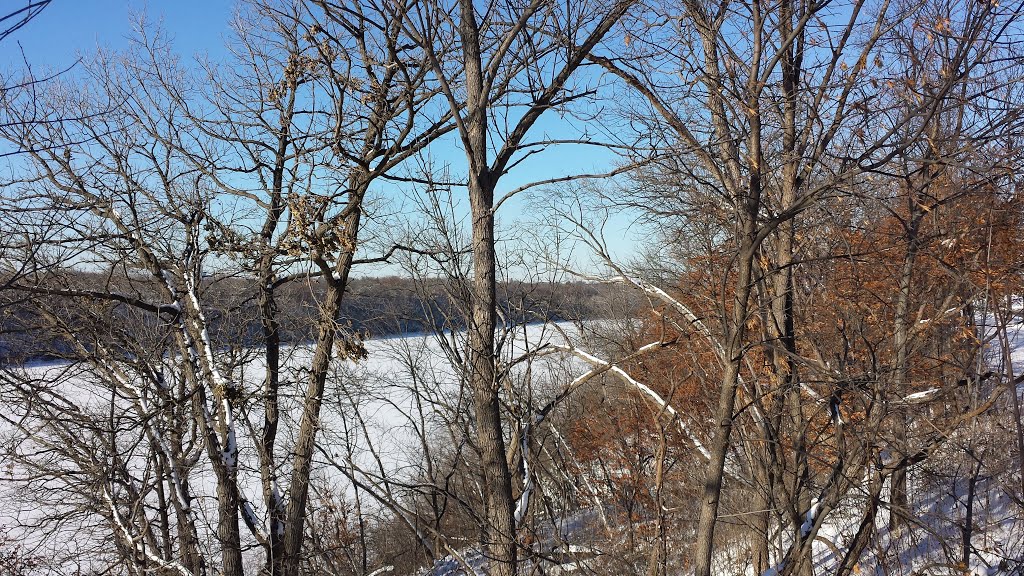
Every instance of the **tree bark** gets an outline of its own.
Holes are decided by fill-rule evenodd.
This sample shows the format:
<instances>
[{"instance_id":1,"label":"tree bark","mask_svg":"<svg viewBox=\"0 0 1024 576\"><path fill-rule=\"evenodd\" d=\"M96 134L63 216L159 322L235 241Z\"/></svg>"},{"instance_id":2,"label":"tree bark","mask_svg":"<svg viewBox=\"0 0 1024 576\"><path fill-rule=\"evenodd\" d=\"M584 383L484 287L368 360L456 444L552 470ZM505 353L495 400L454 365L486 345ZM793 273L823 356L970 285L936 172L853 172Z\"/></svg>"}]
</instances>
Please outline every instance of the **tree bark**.
<instances>
[{"instance_id":1,"label":"tree bark","mask_svg":"<svg viewBox=\"0 0 1024 576\"><path fill-rule=\"evenodd\" d=\"M894 329L894 363L893 386L896 397L906 396L907 385L910 338L910 320L909 315L914 266L919 248L918 232L924 214L914 193L910 190L908 197L910 214L906 230L907 249L898 281L898 294L895 308ZM909 513L909 497L907 491L907 467L902 467L895 471L891 479L890 512L890 531L894 532L902 526L904 517ZM902 456L907 450L907 415L904 407L895 408L893 427L895 446Z\"/></svg>"},{"instance_id":2,"label":"tree bark","mask_svg":"<svg viewBox=\"0 0 1024 576\"><path fill-rule=\"evenodd\" d=\"M300 567L303 536L313 454L320 425L320 414L327 377L334 354L341 303L348 281L354 258L361 213L362 198L365 192L365 179L357 175L349 179L353 184L347 206L341 242L342 248L330 274L324 274L327 281L327 292L321 306L318 322L318 334L314 350L295 447L284 526L284 556L279 564L274 558L275 575L298 576Z\"/></svg>"},{"instance_id":3,"label":"tree bark","mask_svg":"<svg viewBox=\"0 0 1024 576\"><path fill-rule=\"evenodd\" d=\"M483 529L484 552L489 561L489 572L497 576L513 576L517 571L517 550L515 534L513 487L502 426L501 409L494 353L496 321L496 261L494 227L494 192L495 180L488 167L488 96L485 92L479 25L472 0L460 0L459 32L467 88L465 126L463 133L469 164L468 192L472 219L472 280L470 310L471 315L468 333L469 361L468 383L472 393L475 417L477 447L480 453L482 484L484 491L485 525Z\"/></svg>"},{"instance_id":4,"label":"tree bark","mask_svg":"<svg viewBox=\"0 0 1024 576\"><path fill-rule=\"evenodd\" d=\"M744 217L743 233L739 253L735 293L733 302L731 334L727 341L726 353L728 361L723 374L715 420L717 426L709 449L710 461L701 498L695 549L695 572L697 576L711 576L714 545L714 535L717 519L733 422L735 399L743 352L753 264L754 219L748 215Z\"/></svg>"}]
</instances>

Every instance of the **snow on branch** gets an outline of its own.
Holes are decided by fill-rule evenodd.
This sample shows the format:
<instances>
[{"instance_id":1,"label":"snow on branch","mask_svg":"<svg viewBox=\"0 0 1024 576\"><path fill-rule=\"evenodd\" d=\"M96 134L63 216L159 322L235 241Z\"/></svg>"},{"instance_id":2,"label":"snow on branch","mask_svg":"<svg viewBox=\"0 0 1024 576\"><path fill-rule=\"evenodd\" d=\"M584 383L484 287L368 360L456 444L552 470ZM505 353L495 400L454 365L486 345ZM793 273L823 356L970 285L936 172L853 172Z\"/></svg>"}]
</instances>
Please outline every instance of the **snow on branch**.
<instances>
[{"instance_id":1,"label":"snow on branch","mask_svg":"<svg viewBox=\"0 0 1024 576\"><path fill-rule=\"evenodd\" d=\"M132 406L142 422L150 422L158 411L151 405L142 389L133 382L131 377L120 364L113 362L93 362L93 367L105 378L124 393L129 394ZM176 466L170 465L169 471L173 497L177 500L178 505L194 523L198 520L197 510L191 505L187 487L187 479L181 477ZM144 429L146 434L155 449L159 451L168 462L175 462L172 451L160 427L149 425ZM75 335L71 335L73 342L80 352L86 352L85 344ZM114 358L113 354L100 343L99 350L107 358Z\"/></svg>"},{"instance_id":2,"label":"snow on branch","mask_svg":"<svg viewBox=\"0 0 1024 576\"><path fill-rule=\"evenodd\" d=\"M909 394L903 398L904 402L909 404L925 402L929 400L940 392L941 388L936 387L930 389Z\"/></svg>"},{"instance_id":3,"label":"snow on branch","mask_svg":"<svg viewBox=\"0 0 1024 576\"><path fill-rule=\"evenodd\" d=\"M529 445L530 423L527 421L524 432L521 436L521 450L523 466L523 489L517 502L514 514L515 525L519 525L525 517L528 508L529 502L534 486L533 476L529 466Z\"/></svg>"},{"instance_id":4,"label":"snow on branch","mask_svg":"<svg viewBox=\"0 0 1024 576\"><path fill-rule=\"evenodd\" d=\"M606 254L604 255L605 264L615 272L615 276L608 278L592 278L595 280L607 283L621 283L631 285L668 305L683 316L709 342L723 364L728 361L724 348L708 327L699 316L684 303L668 294L665 290L637 276L632 276L628 274L611 260Z\"/></svg>"},{"instance_id":5,"label":"snow on branch","mask_svg":"<svg viewBox=\"0 0 1024 576\"><path fill-rule=\"evenodd\" d=\"M230 384L220 372L214 357L212 342L208 330L208 324L197 294L197 285L190 274L185 274L186 288L187 294L195 315L193 322L196 330L201 341L197 347L202 353L201 357L206 365L206 370L213 381L215 394L221 406L223 428L222 433L221 460L226 469L233 474L237 469L238 451L234 418L233 412L227 392Z\"/></svg>"},{"instance_id":6,"label":"snow on branch","mask_svg":"<svg viewBox=\"0 0 1024 576\"><path fill-rule=\"evenodd\" d=\"M174 571L184 576L194 576L192 572L178 562L167 561L153 554L148 547L141 542L139 537L134 537L122 519L107 487L103 485L102 496L108 507L115 530L115 535L120 537L126 546L145 557L149 561L165 569Z\"/></svg>"},{"instance_id":7,"label":"snow on branch","mask_svg":"<svg viewBox=\"0 0 1024 576\"><path fill-rule=\"evenodd\" d=\"M575 274L583 279L609 284L628 284L661 301L683 316L710 344L720 361L726 363L728 359L723 346L699 316L684 303L673 297L661 288L639 277L630 275L617 265L606 255L602 255L605 263L616 275L609 277L599 277L580 274Z\"/></svg>"},{"instance_id":8,"label":"snow on branch","mask_svg":"<svg viewBox=\"0 0 1024 576\"><path fill-rule=\"evenodd\" d=\"M608 371L614 374L621 380L635 388L645 395L666 412L672 416L680 430L686 436L705 459L710 459L710 453L690 430L676 409L672 406L658 393L646 385L634 378L619 366L588 353L572 346L556 344L550 344L551 347L574 355L596 368L576 378L569 386L568 390L600 373ZM651 350L665 345L660 341L643 346L641 350Z\"/></svg>"},{"instance_id":9,"label":"snow on branch","mask_svg":"<svg viewBox=\"0 0 1024 576\"><path fill-rule=\"evenodd\" d=\"M617 276L613 277L607 281L614 283L628 283L653 296L665 303L684 316L710 343L721 359L725 360L725 351L721 344L713 335L705 323L686 305L657 286L638 277L631 277L621 273Z\"/></svg>"}]
</instances>

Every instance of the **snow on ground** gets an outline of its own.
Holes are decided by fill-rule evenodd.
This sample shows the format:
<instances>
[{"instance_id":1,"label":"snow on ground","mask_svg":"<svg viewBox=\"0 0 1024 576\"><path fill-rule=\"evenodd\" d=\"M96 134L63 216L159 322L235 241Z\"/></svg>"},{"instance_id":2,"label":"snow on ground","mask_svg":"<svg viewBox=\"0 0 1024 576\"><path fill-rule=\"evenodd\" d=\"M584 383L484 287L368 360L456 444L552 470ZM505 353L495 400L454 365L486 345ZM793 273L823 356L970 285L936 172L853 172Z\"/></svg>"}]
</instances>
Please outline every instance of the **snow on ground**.
<instances>
[{"instance_id":1,"label":"snow on ground","mask_svg":"<svg viewBox=\"0 0 1024 576\"><path fill-rule=\"evenodd\" d=\"M336 361L324 398L321 420L320 443L325 448L316 458L314 477L344 494L352 495L352 484L342 471L354 465L363 471L362 480L410 478L420 471L423 440L444 449L452 414L466 409L467 395L440 339L432 333L366 340L367 357L360 361ZM110 534L103 526L80 523L36 525L39 520L61 511L61 506L78 506L74 498L59 502L36 501L33 497L47 491L25 491L26 471L9 463L0 469L0 539L19 542L52 558L76 558L83 549L109 542ZM109 388L86 368L65 363L36 363L18 371L17 376L47 383L71 401L70 410L105 410L110 404ZM294 438L300 414L303 366L307 366L313 352L307 345L287 349L284 373L294 381L291 387L282 387L282 426L279 453L285 453ZM253 434L262 426L262 409L249 416L252 427L246 426L246 415L239 413L239 485L264 523L268 512L262 507L260 472L251 464L257 461ZM564 342L563 331L575 331L573 324L534 324L510 333L502 357L506 364L546 342ZM215 481L204 454L188 479L202 518L215 518ZM564 355L541 356L530 366L531 392L543 396L546 377L565 367ZM40 450L39 437L27 442L18 438L11 425L0 422L0 447ZM265 368L257 359L234 377L250 390L257 390ZM514 384L524 386L525 363L509 371ZM126 464L140 476L145 475L146 461L138 457ZM448 334L450 343L457 345L462 334ZM577 372L584 370L582 364L569 362Z\"/></svg>"},{"instance_id":2,"label":"snow on ground","mask_svg":"<svg viewBox=\"0 0 1024 576\"><path fill-rule=\"evenodd\" d=\"M441 341L432 334L368 340L366 360L337 362L324 398L321 438L325 451L317 456L317 476L344 493L351 493L351 483L339 469L354 465L363 470L363 478L409 478L420 472L423 439L442 449L448 442L446 436L451 414L469 408L460 377L446 357ZM880 513L875 525L880 537L865 555L858 574L965 574L948 560L957 552L943 547L943 542L956 541L958 526L949 519L963 517L966 495L965 484L925 485L918 476L910 476L919 496L914 503L919 523L891 536L887 531L888 513ZM967 573L990 576L1013 573L1007 560L1024 558L1024 523L1020 518L1020 505L1007 496L1004 478L982 478L978 485L972 560ZM0 463L0 535L29 545L44 544L53 557L74 557L98 543L109 542L110 534L101 527L72 523L39 529L32 525L44 512L14 483L25 471ZM27 366L24 375L55 384L84 409L100 409L109 402L102 385L96 385L64 363ZM829 574L857 526L856 502L850 502L851 512L833 511L820 532L813 550L817 574ZM541 398L585 371L587 366L578 360L566 363L562 354L543 356L531 368L529 388L523 380L526 366L518 366L512 373L515 384ZM547 342L564 343L560 329L575 334L575 327L564 325L534 325L516 333L502 355L507 365L516 357ZM243 434L239 443L242 487L262 519L259 472L243 464L256 460L251 435ZM198 469L191 479L203 515L212 517L215 507L213 478L208 468ZM286 445L295 427L301 396L295 391L284 398L282 443ZM1009 332L1015 374L1024 374L1024 323L1014 323ZM312 351L306 346L289 350L288 369L298 381ZM719 550L716 564L723 575L741 572L735 550ZM460 573L461 562L453 557L436 565L432 575ZM262 377L262 366L254 362L238 378L254 386ZM463 559L477 571L483 570L481 555L465 549ZM1000 353L997 341L989 343L988 364L997 366ZM0 441L6 449L12 440L10 426L0 424ZM560 542L574 540L571 531L556 538Z\"/></svg>"},{"instance_id":3,"label":"snow on ground","mask_svg":"<svg viewBox=\"0 0 1024 576\"><path fill-rule=\"evenodd\" d=\"M889 513L883 509L876 517L876 540L865 552L856 573L886 576L895 574L944 576L962 575L997 576L1024 573L1024 520L1021 503L1013 500L1009 495L1020 490L1020 477L1012 472L998 476L982 473L975 484L971 541L972 551L968 566L960 564L962 538L969 490L967 476L962 469L955 479L942 480L940 474L930 476L911 470L910 479L915 521L895 533L889 533ZM859 522L860 503L850 501L846 512L841 508L833 512L819 533L814 548L815 574L832 574L838 560L836 554L847 549ZM1016 318L1006 329L1014 376L1024 375L1024 322ZM985 431L967 430L950 440L934 460L939 459L939 468L952 466L956 458L965 457L960 441L967 442L969 433L985 439ZM1003 350L995 332L994 319L988 318L984 330L987 342L984 360L989 369L998 369L1002 364ZM993 454L983 442L971 448L973 453L990 461L1007 454ZM1012 424L1007 422L1006 427L992 432L1003 435L1012 434ZM1024 392L1024 383L1015 388L1019 397ZM776 567L762 576L776 576ZM887 486L882 498L889 498Z\"/></svg>"}]
</instances>

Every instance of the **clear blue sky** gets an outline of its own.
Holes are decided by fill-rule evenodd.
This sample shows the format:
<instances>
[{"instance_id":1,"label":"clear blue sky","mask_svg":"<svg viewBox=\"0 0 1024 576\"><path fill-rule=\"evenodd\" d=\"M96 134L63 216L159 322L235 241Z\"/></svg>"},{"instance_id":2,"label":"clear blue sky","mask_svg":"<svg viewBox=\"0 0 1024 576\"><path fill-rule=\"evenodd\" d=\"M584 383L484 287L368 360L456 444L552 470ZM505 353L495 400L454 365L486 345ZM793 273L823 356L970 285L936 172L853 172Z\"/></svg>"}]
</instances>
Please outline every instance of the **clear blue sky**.
<instances>
[{"instance_id":1,"label":"clear blue sky","mask_svg":"<svg viewBox=\"0 0 1024 576\"><path fill-rule=\"evenodd\" d=\"M22 68L26 59L38 75L61 70L73 65L80 55L87 55L99 48L119 49L127 46L140 16L144 14L148 23L156 23L172 37L175 48L185 61L196 54L209 54L214 61L223 51L224 40L231 34L229 24L236 10L236 2L232 0L52 0L51 4L33 21L0 44L0 69L7 71ZM522 168L505 178L499 191L513 188L525 182L575 173L593 173L608 170L612 155L587 147L562 147L531 158ZM624 256L633 251L633 242L626 230L629 219L621 216L613 219L609 237L613 250ZM502 208L500 218L508 223L531 217L530 208L523 197ZM536 133L559 131L559 120L554 116L541 120ZM25 0L6 0L4 7L20 7ZM459 154L451 149L454 170L458 172Z\"/></svg>"},{"instance_id":2,"label":"clear blue sky","mask_svg":"<svg viewBox=\"0 0 1024 576\"><path fill-rule=\"evenodd\" d=\"M147 2L139 0L53 0L36 19L7 39L0 47L0 64L5 70L22 64L21 49L31 65L39 68L62 69L74 63L78 54L88 54L98 47L117 48L125 47L138 15L145 14L150 21L162 21L163 27L173 35L178 51L187 56L204 51L214 55L220 50L236 5L232 0L151 0ZM26 0L8 0L3 2L4 9L13 9L24 4Z\"/></svg>"}]
</instances>

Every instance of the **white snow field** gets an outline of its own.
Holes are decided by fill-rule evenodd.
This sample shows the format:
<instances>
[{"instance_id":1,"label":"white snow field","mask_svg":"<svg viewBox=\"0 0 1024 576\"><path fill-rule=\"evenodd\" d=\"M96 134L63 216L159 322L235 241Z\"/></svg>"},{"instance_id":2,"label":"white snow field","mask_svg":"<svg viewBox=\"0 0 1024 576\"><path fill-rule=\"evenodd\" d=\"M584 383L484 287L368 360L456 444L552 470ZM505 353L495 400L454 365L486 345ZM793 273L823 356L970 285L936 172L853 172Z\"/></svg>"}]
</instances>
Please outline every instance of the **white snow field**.
<instances>
[{"instance_id":1,"label":"white snow field","mask_svg":"<svg viewBox=\"0 0 1024 576\"><path fill-rule=\"evenodd\" d=\"M441 341L432 334L368 340L366 360L338 362L324 398L320 444L314 474L321 486L331 486L338 494L352 494L352 481L343 470L355 470L361 483L414 478L421 470L424 441L433 449L444 449L454 438L452 415L468 408L464 390ZM1018 562L1024 557L1024 524L1021 520L1021 504L1008 496L1020 483L1007 486L1007 478L981 477L975 484L971 565L954 567L949 560L959 553L947 544L956 541L960 528L949 519L964 516L968 487L964 482L936 483L911 474L917 523L890 535L887 511L878 515L875 528L880 536L867 549L855 573L878 575L1020 575ZM68 573L89 570L91 559L113 551L110 528L97 517L78 513L84 502L83 487L73 474L48 480L10 462L0 463L0 545L14 543L27 554L42 555ZM541 401L602 362L577 350L575 360L564 354L568 335L575 341L578 329L568 324L533 325L514 333L502 355L507 363L546 344L560 353L542 355L532 364L511 367L512 381ZM66 398L69 410L98 411L111 410L110 391L88 367L63 364L39 364L8 372L7 377L47 383L55 398ZM827 516L814 545L815 574L830 574L855 533L860 504L854 496ZM74 469L59 461L47 462L55 454L46 443L60 440L44 433L29 437L16 433L13 422L34 426L5 393L0 399L0 448L30 457L53 470ZM261 504L261 484L252 440L262 416L239 414L239 476L255 515L265 526L267 513ZM201 519L216 518L215 483L203 453L189 479ZM487 565L478 552L468 548L457 551L467 563L449 557L424 574L447 576L466 574L466 564L483 574ZM294 385L282 405L281 453L289 446L301 398ZM736 550L719 549L715 562L721 575L753 575ZM1012 327L1011 353L1016 374L1024 373L1024 323ZM301 346L289 350L290 376L299 381L311 350ZM124 464L140 477L148 473L143 440ZM565 518L559 530L568 541L594 511L581 511L578 518ZM256 361L235 377L254 386L262 376L262 366ZM585 561L547 567L547 574L585 573ZM637 391L658 403L657 394L638 386ZM1001 351L994 343L990 351L994 364ZM254 551L250 559L254 572L260 560ZM134 437L131 430L124 431L126 441Z\"/></svg>"},{"instance_id":2,"label":"white snow field","mask_svg":"<svg viewBox=\"0 0 1024 576\"><path fill-rule=\"evenodd\" d=\"M324 396L318 444L324 448L316 457L313 477L339 494L350 496L354 488L345 471L355 469L361 482L378 485L382 480L412 479L421 469L423 441L443 450L453 413L467 409L465 392L444 351L446 344L433 333L366 340L367 357L360 361L336 361ZM4 418L0 420L0 446L51 469L68 468L51 481L11 462L0 463L0 546L6 541L28 556L41 556L70 574L90 567L90 556L113 551L110 530L98 517L79 513L88 499L75 491L90 493L74 480L74 466L58 462L47 463L49 442L57 441L17 403L0 396ZM68 412L104 414L111 409L110 386L91 366L62 363L37 363L23 368L7 368L2 386L19 380L53 392L45 399L66 405ZM261 483L253 440L262 425L262 410L253 415L237 414L239 481L256 517L266 526L267 513L261 504ZM302 376L312 352L308 346L289 347L285 373L297 383L283 393L278 453L284 453L292 443L301 404ZM535 324L510 332L502 356L508 364L540 345L565 342L564 331L576 332L573 324ZM197 506L210 542L216 507L215 479L203 452L187 480ZM567 359L565 354L546 354L530 362L531 393L543 396L546 377L556 370L586 372L584 363ZM148 472L144 437L123 464L142 478ZM264 366L255 359L234 377L256 390L263 376ZM119 395L116 408L130 412L130 400ZM527 364L513 366L512 380L520 379ZM38 429L39 434L16 431L15 422L29 430ZM367 498L363 510L373 509L375 504ZM452 345L462 334L447 334ZM141 390L136 401L147 395ZM108 496L97 491L96 498Z\"/></svg>"}]
</instances>

